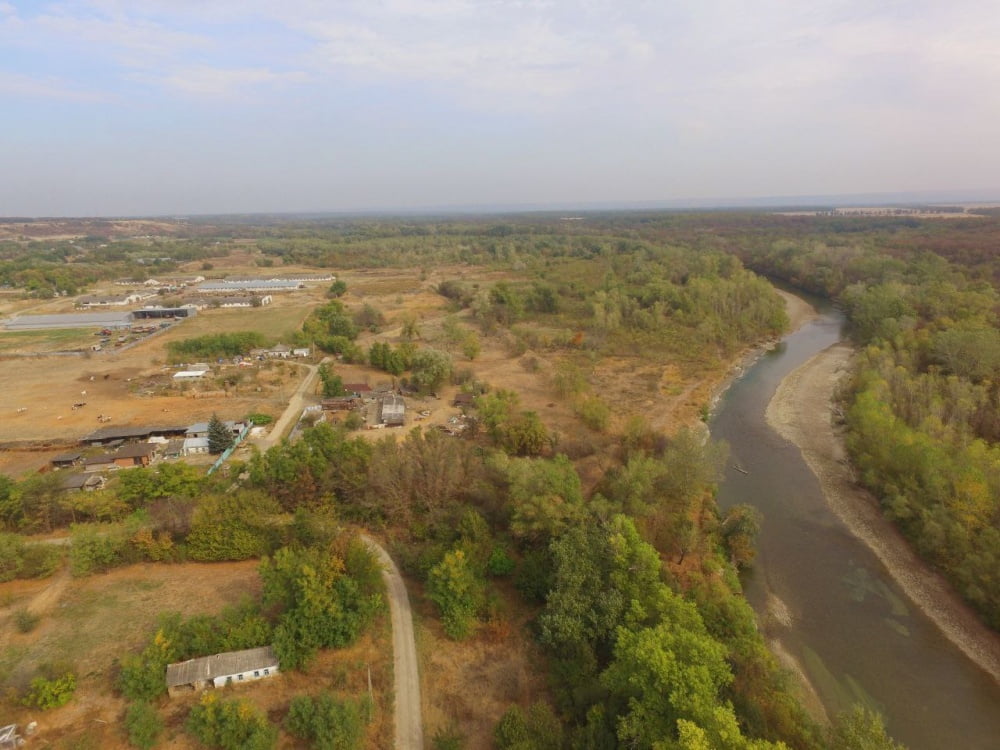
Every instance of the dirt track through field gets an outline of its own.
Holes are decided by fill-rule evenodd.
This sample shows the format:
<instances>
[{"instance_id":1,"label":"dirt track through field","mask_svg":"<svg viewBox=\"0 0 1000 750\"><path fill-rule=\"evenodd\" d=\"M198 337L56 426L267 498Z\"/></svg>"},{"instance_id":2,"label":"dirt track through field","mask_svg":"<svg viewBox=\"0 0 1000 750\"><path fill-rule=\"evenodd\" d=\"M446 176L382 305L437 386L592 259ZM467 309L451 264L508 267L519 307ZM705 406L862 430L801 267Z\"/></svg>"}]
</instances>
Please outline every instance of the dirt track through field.
<instances>
[{"instance_id":1,"label":"dirt track through field","mask_svg":"<svg viewBox=\"0 0 1000 750\"><path fill-rule=\"evenodd\" d=\"M362 535L363 541L376 556L383 567L383 578L387 588L392 626L394 675L395 717L395 750L423 750L423 735L419 675L411 609L405 585L397 568L386 551L368 536Z\"/></svg>"}]
</instances>

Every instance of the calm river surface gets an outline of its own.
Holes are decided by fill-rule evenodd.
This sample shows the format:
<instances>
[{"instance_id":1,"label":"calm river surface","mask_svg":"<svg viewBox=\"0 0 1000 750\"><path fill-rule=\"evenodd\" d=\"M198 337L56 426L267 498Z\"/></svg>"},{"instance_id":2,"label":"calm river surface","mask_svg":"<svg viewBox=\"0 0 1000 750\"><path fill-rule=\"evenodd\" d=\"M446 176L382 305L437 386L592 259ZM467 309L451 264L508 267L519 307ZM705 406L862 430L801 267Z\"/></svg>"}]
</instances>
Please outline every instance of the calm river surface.
<instances>
[{"instance_id":1,"label":"calm river surface","mask_svg":"<svg viewBox=\"0 0 1000 750\"><path fill-rule=\"evenodd\" d=\"M713 437L730 443L731 457L719 499L723 508L742 502L757 506L764 516L755 566L744 582L748 599L761 618L781 600L791 617L790 627L767 627L802 666L831 716L859 701L879 709L886 718L890 733L912 750L1000 750L1000 686L952 645L902 592L873 553L847 530L825 503L819 484L795 447L772 430L765 420L765 409L782 378L811 357L840 339L842 318L836 311L824 310L820 318L787 337L777 349L761 358L725 393L710 424ZM733 468L735 464L750 472L744 475Z\"/></svg>"}]
</instances>

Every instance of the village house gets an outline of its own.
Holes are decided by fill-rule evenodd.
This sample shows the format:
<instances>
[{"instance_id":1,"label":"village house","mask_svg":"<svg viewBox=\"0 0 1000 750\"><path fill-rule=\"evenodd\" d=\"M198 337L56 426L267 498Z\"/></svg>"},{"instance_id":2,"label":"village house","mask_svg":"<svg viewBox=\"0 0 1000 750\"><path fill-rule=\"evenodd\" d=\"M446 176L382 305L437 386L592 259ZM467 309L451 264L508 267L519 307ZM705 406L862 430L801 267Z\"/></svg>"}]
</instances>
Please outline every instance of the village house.
<instances>
[{"instance_id":1,"label":"village house","mask_svg":"<svg viewBox=\"0 0 1000 750\"><path fill-rule=\"evenodd\" d=\"M171 697L188 692L197 691L211 686L216 687L261 679L279 674L278 661L271 647L265 646L257 648L208 656L168 665L166 671L166 681L168 693Z\"/></svg>"},{"instance_id":2,"label":"village house","mask_svg":"<svg viewBox=\"0 0 1000 750\"><path fill-rule=\"evenodd\" d=\"M368 398L372 392L372 388L366 383L350 383L343 385L344 390L349 394L353 394L361 398Z\"/></svg>"},{"instance_id":3,"label":"village house","mask_svg":"<svg viewBox=\"0 0 1000 750\"><path fill-rule=\"evenodd\" d=\"M188 427L184 434L186 438L207 438L209 434L209 422L199 422L193 424ZM239 421L227 420L223 422L233 436L239 436L247 424L243 421Z\"/></svg>"},{"instance_id":4,"label":"village house","mask_svg":"<svg viewBox=\"0 0 1000 750\"><path fill-rule=\"evenodd\" d=\"M205 454L209 453L209 442L207 437L188 437L183 440L181 452L183 456Z\"/></svg>"},{"instance_id":5,"label":"village house","mask_svg":"<svg viewBox=\"0 0 1000 750\"><path fill-rule=\"evenodd\" d=\"M92 491L102 489L106 483L104 477L94 474L73 474L66 476L60 486L60 489L64 491Z\"/></svg>"},{"instance_id":6,"label":"village house","mask_svg":"<svg viewBox=\"0 0 1000 750\"><path fill-rule=\"evenodd\" d=\"M82 454L79 452L72 452L58 455L50 459L50 463L53 467L58 469L65 468L70 468L79 464L82 459Z\"/></svg>"},{"instance_id":7,"label":"village house","mask_svg":"<svg viewBox=\"0 0 1000 750\"><path fill-rule=\"evenodd\" d=\"M117 452L104 454L84 459L84 471L89 472L132 468L140 466L144 467L150 465L156 453L156 446L149 443L134 443L121 447Z\"/></svg>"}]
</instances>

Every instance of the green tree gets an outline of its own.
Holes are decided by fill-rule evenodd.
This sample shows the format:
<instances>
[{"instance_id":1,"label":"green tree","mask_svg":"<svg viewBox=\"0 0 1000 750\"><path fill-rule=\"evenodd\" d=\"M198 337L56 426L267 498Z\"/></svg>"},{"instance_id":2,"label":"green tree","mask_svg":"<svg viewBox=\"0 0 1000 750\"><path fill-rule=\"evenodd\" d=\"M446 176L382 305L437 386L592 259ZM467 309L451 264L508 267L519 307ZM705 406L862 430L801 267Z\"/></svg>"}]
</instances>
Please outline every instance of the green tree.
<instances>
[{"instance_id":1,"label":"green tree","mask_svg":"<svg viewBox=\"0 0 1000 750\"><path fill-rule=\"evenodd\" d=\"M441 613L445 632L454 640L461 640L470 636L474 628L476 615L482 603L483 589L482 581L477 577L463 550L454 550L445 554L441 561L432 568L428 576L427 588L429 597L438 607Z\"/></svg>"},{"instance_id":2,"label":"green tree","mask_svg":"<svg viewBox=\"0 0 1000 750\"><path fill-rule=\"evenodd\" d=\"M327 295L332 298L338 298L343 296L347 291L347 283L340 279L336 279L331 285L328 290Z\"/></svg>"},{"instance_id":3,"label":"green tree","mask_svg":"<svg viewBox=\"0 0 1000 750\"><path fill-rule=\"evenodd\" d=\"M856 704L853 709L838 716L836 721L829 731L829 746L836 750L904 750L903 746L897 743L888 736L882 717L875 712Z\"/></svg>"},{"instance_id":4,"label":"green tree","mask_svg":"<svg viewBox=\"0 0 1000 750\"><path fill-rule=\"evenodd\" d=\"M346 393L341 376L334 373L327 363L322 363L318 369L318 373L321 380L323 397L328 398L343 397Z\"/></svg>"},{"instance_id":5,"label":"green tree","mask_svg":"<svg viewBox=\"0 0 1000 750\"><path fill-rule=\"evenodd\" d=\"M215 692L205 692L198 703L191 711L186 725L188 730L204 745L222 750L271 750L277 743L278 729L267 721L267 717L252 704L244 700L224 701Z\"/></svg>"},{"instance_id":6,"label":"green tree","mask_svg":"<svg viewBox=\"0 0 1000 750\"><path fill-rule=\"evenodd\" d=\"M453 370L453 366L451 356L445 352L434 349L425 348L419 350L414 354L412 362L412 381L420 390L426 392L436 390L450 378Z\"/></svg>"},{"instance_id":7,"label":"green tree","mask_svg":"<svg viewBox=\"0 0 1000 750\"><path fill-rule=\"evenodd\" d=\"M260 572L264 587L264 600L266 605L275 607L279 614L274 636L274 648L283 667L296 668L308 663L320 648L344 647L354 641L381 606L381 595L372 588L376 585L368 575L355 577L345 572L345 560L327 551L286 548L278 549L273 558L261 561ZM370 554L356 543L350 553L362 568L360 561L370 558Z\"/></svg>"},{"instance_id":8,"label":"green tree","mask_svg":"<svg viewBox=\"0 0 1000 750\"><path fill-rule=\"evenodd\" d=\"M231 431L215 412L213 413L208 425L208 434L209 452L213 454L220 454L233 445L235 439Z\"/></svg>"},{"instance_id":9,"label":"green tree","mask_svg":"<svg viewBox=\"0 0 1000 750\"><path fill-rule=\"evenodd\" d=\"M755 541L760 528L762 516L759 510L752 506L744 504L739 504L728 509L723 519L719 530L730 556L731 561L738 567L745 567L750 565L756 556Z\"/></svg>"},{"instance_id":10,"label":"green tree","mask_svg":"<svg viewBox=\"0 0 1000 750\"><path fill-rule=\"evenodd\" d=\"M310 746L318 750L353 750L362 747L366 709L356 701L339 701L330 694L325 692L315 696L296 696L291 700L285 726L290 733L311 743Z\"/></svg>"},{"instance_id":11,"label":"green tree","mask_svg":"<svg viewBox=\"0 0 1000 750\"><path fill-rule=\"evenodd\" d=\"M158 738L163 728L163 722L155 708L149 703L145 701L138 701L129 705L126 712L125 723L130 743L141 750L151 750L156 746Z\"/></svg>"},{"instance_id":12,"label":"green tree","mask_svg":"<svg viewBox=\"0 0 1000 750\"><path fill-rule=\"evenodd\" d=\"M521 458L510 460L507 464L507 479L510 485L509 497L512 510L510 526L512 534L522 539L543 542L556 537L577 524L584 518L585 509L580 479L572 462L565 456L561 454L550 460Z\"/></svg>"}]
</instances>

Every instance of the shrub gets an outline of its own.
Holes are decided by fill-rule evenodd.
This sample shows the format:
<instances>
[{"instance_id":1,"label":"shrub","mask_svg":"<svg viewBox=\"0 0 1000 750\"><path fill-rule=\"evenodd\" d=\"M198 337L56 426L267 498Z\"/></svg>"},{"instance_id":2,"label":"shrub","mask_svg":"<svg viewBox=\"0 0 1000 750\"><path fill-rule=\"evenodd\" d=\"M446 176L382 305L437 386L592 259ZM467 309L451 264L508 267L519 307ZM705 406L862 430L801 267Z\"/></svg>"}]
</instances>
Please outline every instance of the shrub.
<instances>
[{"instance_id":1,"label":"shrub","mask_svg":"<svg viewBox=\"0 0 1000 750\"><path fill-rule=\"evenodd\" d=\"M353 750L362 746L364 727L370 713L370 707L353 701L338 701L328 693L323 693L315 697L299 696L292 699L285 724L286 729L293 735L310 742L311 746L320 750Z\"/></svg>"},{"instance_id":2,"label":"shrub","mask_svg":"<svg viewBox=\"0 0 1000 750\"><path fill-rule=\"evenodd\" d=\"M139 654L126 654L120 661L120 669L116 685L119 691L127 698L134 701L150 701L166 693L164 677L166 665L176 659L176 651L160 629L149 645Z\"/></svg>"},{"instance_id":3,"label":"shrub","mask_svg":"<svg viewBox=\"0 0 1000 750\"><path fill-rule=\"evenodd\" d=\"M130 704L126 712L125 723L130 743L142 750L151 750L156 744L157 739L163 728L163 722L155 708L145 701L141 701Z\"/></svg>"},{"instance_id":4,"label":"shrub","mask_svg":"<svg viewBox=\"0 0 1000 750\"><path fill-rule=\"evenodd\" d=\"M465 746L465 737L455 725L438 729L433 736L433 744L434 750L462 750Z\"/></svg>"},{"instance_id":5,"label":"shrub","mask_svg":"<svg viewBox=\"0 0 1000 750\"><path fill-rule=\"evenodd\" d=\"M73 576L85 576L97 571L104 571L127 562L129 532L123 524L79 524L71 526L70 564Z\"/></svg>"},{"instance_id":6,"label":"shrub","mask_svg":"<svg viewBox=\"0 0 1000 750\"><path fill-rule=\"evenodd\" d=\"M40 620L40 616L31 612L25 608L17 610L14 614L14 622L17 629L20 633L27 633L33 630L37 625Z\"/></svg>"},{"instance_id":7,"label":"shrub","mask_svg":"<svg viewBox=\"0 0 1000 750\"><path fill-rule=\"evenodd\" d=\"M62 706L70 701L76 688L76 674L71 671L67 671L58 676L39 676L32 679L27 695L21 700L25 706L34 707L45 710Z\"/></svg>"},{"instance_id":8,"label":"shrub","mask_svg":"<svg viewBox=\"0 0 1000 750\"><path fill-rule=\"evenodd\" d=\"M611 410L605 402L597 396L584 399L578 402L575 408L576 413L589 428L597 432L602 432L606 430L609 424L611 415Z\"/></svg>"},{"instance_id":9,"label":"shrub","mask_svg":"<svg viewBox=\"0 0 1000 750\"><path fill-rule=\"evenodd\" d=\"M210 747L225 750L269 750L275 746L277 741L277 728L269 723L265 715L258 709L245 700L223 701L216 693L208 692L203 695L198 705L192 709L186 725L188 730L201 742Z\"/></svg>"},{"instance_id":10,"label":"shrub","mask_svg":"<svg viewBox=\"0 0 1000 750\"><path fill-rule=\"evenodd\" d=\"M501 546L495 546L491 552L486 565L486 570L488 574L495 577L508 576L513 572L516 566L514 561L508 554L505 548Z\"/></svg>"},{"instance_id":11,"label":"shrub","mask_svg":"<svg viewBox=\"0 0 1000 750\"><path fill-rule=\"evenodd\" d=\"M476 576L463 551L455 550L445 554L440 563L430 570L427 583L428 596L440 609L445 633L453 639L460 640L470 636L475 625L475 616L481 605L482 597L482 583Z\"/></svg>"}]
</instances>

